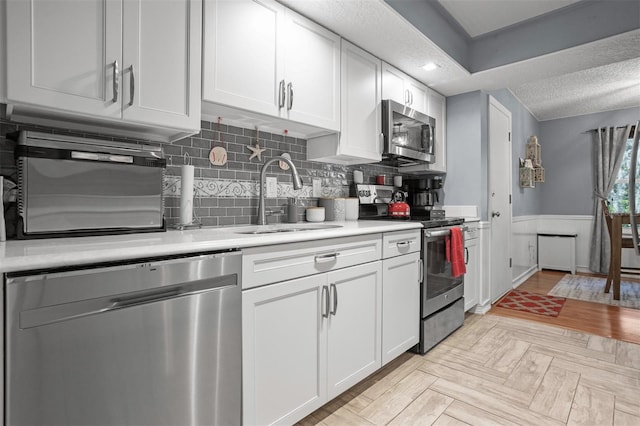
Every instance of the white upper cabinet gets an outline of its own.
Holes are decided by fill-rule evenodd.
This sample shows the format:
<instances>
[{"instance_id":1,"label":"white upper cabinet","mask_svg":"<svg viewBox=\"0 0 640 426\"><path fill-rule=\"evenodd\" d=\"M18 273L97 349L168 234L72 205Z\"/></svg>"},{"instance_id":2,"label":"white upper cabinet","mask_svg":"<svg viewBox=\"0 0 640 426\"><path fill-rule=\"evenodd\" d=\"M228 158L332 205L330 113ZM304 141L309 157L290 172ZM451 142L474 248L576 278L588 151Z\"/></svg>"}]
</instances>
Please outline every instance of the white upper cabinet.
<instances>
[{"instance_id":1,"label":"white upper cabinet","mask_svg":"<svg viewBox=\"0 0 640 426\"><path fill-rule=\"evenodd\" d=\"M428 107L428 87L420 83L399 70L388 64L383 62L382 67L383 82L382 83L383 99L391 99L401 104L426 114Z\"/></svg>"},{"instance_id":2,"label":"white upper cabinet","mask_svg":"<svg viewBox=\"0 0 640 426\"><path fill-rule=\"evenodd\" d=\"M435 147L436 153L435 152L436 162L430 165L430 171L446 173L446 98L433 90L429 90L428 105L428 110L427 114L436 119L436 129L435 133L436 143Z\"/></svg>"},{"instance_id":3,"label":"white upper cabinet","mask_svg":"<svg viewBox=\"0 0 640 426\"><path fill-rule=\"evenodd\" d=\"M447 168L446 163L446 98L442 95L430 89L429 88L428 94L426 114L436 119L435 142L435 162L431 164L423 164L419 165L402 167L401 172L422 174L423 173L446 173Z\"/></svg>"},{"instance_id":4,"label":"white upper cabinet","mask_svg":"<svg viewBox=\"0 0 640 426\"><path fill-rule=\"evenodd\" d=\"M204 13L203 100L215 102L269 115L278 115L279 82L284 78L283 63L283 50L279 45L284 17L283 6L273 1L243 0L234 1L216 0L205 0Z\"/></svg>"},{"instance_id":5,"label":"white upper cabinet","mask_svg":"<svg viewBox=\"0 0 640 426\"><path fill-rule=\"evenodd\" d=\"M156 1L125 0L123 11L123 79L123 116L124 120L180 128L200 130L201 79L201 1L188 0Z\"/></svg>"},{"instance_id":6,"label":"white upper cabinet","mask_svg":"<svg viewBox=\"0 0 640 426\"><path fill-rule=\"evenodd\" d=\"M203 100L225 106L289 120L333 131L340 130L340 37L288 9L273 0L205 0L205 15L203 83Z\"/></svg>"},{"instance_id":7,"label":"white upper cabinet","mask_svg":"<svg viewBox=\"0 0 640 426\"><path fill-rule=\"evenodd\" d=\"M121 93L118 79L114 77L117 71L122 68L122 5L117 2L103 1L70 0L61 2L41 1L7 1L7 99L9 103L17 102L55 109L99 116L121 117Z\"/></svg>"},{"instance_id":8,"label":"white upper cabinet","mask_svg":"<svg viewBox=\"0 0 640 426\"><path fill-rule=\"evenodd\" d=\"M56 1L7 1L7 94L8 112L18 121L29 121L29 117L46 117L70 124L66 127L77 128L80 122L97 130L104 128L119 134L128 131L154 139L167 141L198 131L200 126L200 88L201 0L178 0L170 2L153 2L137 0L74 0Z\"/></svg>"},{"instance_id":9,"label":"white upper cabinet","mask_svg":"<svg viewBox=\"0 0 640 426\"><path fill-rule=\"evenodd\" d=\"M354 164L373 163L381 161L381 61L370 54L345 40L342 41L341 78L341 134L328 135L309 139L307 145L307 158L314 161L329 162L340 164Z\"/></svg>"}]
</instances>

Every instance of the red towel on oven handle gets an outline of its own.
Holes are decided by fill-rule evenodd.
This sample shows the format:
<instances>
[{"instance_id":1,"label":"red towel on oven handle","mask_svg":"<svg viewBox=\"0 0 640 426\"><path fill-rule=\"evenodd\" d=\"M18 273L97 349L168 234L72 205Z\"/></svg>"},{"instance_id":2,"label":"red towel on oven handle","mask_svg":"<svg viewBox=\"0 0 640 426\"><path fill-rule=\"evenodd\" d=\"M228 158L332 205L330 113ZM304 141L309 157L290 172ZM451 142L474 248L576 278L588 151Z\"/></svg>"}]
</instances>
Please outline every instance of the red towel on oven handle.
<instances>
[{"instance_id":1,"label":"red towel on oven handle","mask_svg":"<svg viewBox=\"0 0 640 426\"><path fill-rule=\"evenodd\" d=\"M450 231L450 242L447 238L447 253L451 263L453 277L455 278L466 273L466 268L464 258L464 243L462 229L459 227L452 227Z\"/></svg>"}]
</instances>

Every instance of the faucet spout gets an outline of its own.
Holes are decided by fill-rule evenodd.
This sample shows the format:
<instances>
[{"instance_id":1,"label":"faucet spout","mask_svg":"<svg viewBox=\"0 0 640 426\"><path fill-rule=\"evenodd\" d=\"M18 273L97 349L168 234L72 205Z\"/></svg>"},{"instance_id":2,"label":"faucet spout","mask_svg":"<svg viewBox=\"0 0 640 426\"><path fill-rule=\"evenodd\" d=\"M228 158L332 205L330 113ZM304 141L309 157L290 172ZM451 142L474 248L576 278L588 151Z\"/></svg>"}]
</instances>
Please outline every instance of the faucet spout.
<instances>
[{"instance_id":1,"label":"faucet spout","mask_svg":"<svg viewBox=\"0 0 640 426\"><path fill-rule=\"evenodd\" d=\"M264 185L268 166L278 161L283 161L289 165L289 169L292 175L293 184L293 188L297 190L302 189L302 180L295 166L291 160L285 157L278 156L266 161L265 162L261 169L260 175L259 196L258 217L257 219L258 225L266 225L265 200Z\"/></svg>"}]
</instances>

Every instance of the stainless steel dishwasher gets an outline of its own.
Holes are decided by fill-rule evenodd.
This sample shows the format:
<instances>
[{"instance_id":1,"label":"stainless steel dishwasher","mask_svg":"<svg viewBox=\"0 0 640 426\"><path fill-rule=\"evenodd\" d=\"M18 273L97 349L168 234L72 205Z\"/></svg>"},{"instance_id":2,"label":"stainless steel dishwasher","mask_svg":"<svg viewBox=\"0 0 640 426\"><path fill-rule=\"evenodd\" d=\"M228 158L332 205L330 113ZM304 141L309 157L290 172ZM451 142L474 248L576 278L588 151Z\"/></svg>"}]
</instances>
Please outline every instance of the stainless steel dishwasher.
<instances>
[{"instance_id":1,"label":"stainless steel dishwasher","mask_svg":"<svg viewBox=\"0 0 640 426\"><path fill-rule=\"evenodd\" d=\"M241 254L237 251L185 257L133 261L129 263L8 276L6 282L5 424L10 425L230 425L241 424Z\"/></svg>"}]
</instances>

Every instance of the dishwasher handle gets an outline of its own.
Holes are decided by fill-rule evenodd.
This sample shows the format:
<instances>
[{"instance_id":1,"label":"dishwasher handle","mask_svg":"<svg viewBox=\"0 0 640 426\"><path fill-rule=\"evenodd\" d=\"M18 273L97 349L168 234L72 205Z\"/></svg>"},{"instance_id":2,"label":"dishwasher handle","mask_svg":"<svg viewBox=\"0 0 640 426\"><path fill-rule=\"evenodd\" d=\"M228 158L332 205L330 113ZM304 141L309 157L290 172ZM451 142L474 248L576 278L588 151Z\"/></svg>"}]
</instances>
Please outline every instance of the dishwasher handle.
<instances>
[{"instance_id":1,"label":"dishwasher handle","mask_svg":"<svg viewBox=\"0 0 640 426\"><path fill-rule=\"evenodd\" d=\"M98 314L164 301L168 301L176 298L194 295L233 286L239 285L238 274L229 274L213 278L148 290L76 301L55 305L20 311L20 329L27 329Z\"/></svg>"},{"instance_id":2,"label":"dishwasher handle","mask_svg":"<svg viewBox=\"0 0 640 426\"><path fill-rule=\"evenodd\" d=\"M112 303L108 310L121 309L134 306L162 301L174 298L183 295L187 295L185 291L180 287L177 288L163 289L146 293L147 294L129 296L118 298L114 298Z\"/></svg>"}]
</instances>

